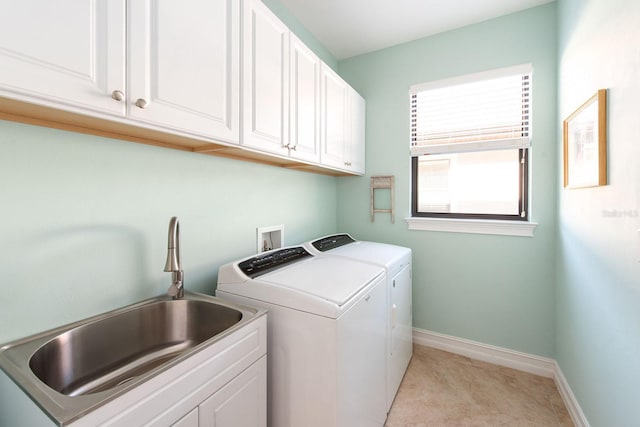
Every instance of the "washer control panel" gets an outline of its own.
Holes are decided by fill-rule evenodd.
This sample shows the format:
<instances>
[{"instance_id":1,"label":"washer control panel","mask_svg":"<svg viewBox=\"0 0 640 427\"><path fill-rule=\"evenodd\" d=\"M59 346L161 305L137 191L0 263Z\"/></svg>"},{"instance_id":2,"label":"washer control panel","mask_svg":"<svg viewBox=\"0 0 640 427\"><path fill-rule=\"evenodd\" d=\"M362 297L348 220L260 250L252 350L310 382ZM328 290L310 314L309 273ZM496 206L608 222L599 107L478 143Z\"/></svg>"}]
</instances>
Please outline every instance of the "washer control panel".
<instances>
[{"instance_id":1,"label":"washer control panel","mask_svg":"<svg viewBox=\"0 0 640 427\"><path fill-rule=\"evenodd\" d=\"M347 234L338 234L331 236L325 237L312 242L312 244L318 251L323 252L345 245L356 241L353 238Z\"/></svg>"},{"instance_id":2,"label":"washer control panel","mask_svg":"<svg viewBox=\"0 0 640 427\"><path fill-rule=\"evenodd\" d=\"M239 269L247 276L251 278L254 278L274 270L290 263L298 261L307 257L311 257L312 255L302 247L290 247L262 254L243 261L238 264Z\"/></svg>"}]
</instances>

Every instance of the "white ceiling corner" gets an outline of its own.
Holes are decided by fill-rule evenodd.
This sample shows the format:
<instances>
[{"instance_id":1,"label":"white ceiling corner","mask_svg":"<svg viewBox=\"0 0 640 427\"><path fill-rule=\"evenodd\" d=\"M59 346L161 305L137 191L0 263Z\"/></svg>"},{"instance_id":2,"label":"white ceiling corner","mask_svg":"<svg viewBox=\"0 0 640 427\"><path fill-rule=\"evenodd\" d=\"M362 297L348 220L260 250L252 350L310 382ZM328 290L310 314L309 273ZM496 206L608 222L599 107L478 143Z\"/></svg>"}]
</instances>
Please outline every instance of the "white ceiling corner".
<instances>
[{"instance_id":1,"label":"white ceiling corner","mask_svg":"<svg viewBox=\"0 0 640 427\"><path fill-rule=\"evenodd\" d=\"M280 0L283 5L339 60L385 48L453 29L462 27L551 2L555 0L368 0Z\"/></svg>"}]
</instances>

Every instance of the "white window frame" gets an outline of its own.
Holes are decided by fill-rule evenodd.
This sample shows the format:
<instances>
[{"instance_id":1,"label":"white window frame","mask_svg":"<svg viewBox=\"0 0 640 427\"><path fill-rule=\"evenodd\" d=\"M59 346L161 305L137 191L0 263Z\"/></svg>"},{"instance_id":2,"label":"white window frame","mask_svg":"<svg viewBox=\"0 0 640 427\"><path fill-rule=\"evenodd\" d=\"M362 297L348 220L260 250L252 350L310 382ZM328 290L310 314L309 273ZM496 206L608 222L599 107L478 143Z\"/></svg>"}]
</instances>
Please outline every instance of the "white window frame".
<instances>
[{"instance_id":1,"label":"white window frame","mask_svg":"<svg viewBox=\"0 0 640 427\"><path fill-rule=\"evenodd\" d=\"M511 220L445 217L413 216L406 218L409 230L438 231L472 233L517 236L533 236L537 223L531 221L531 213L527 212L527 220ZM415 157L424 154L437 154L441 153L475 151L490 149L507 149L511 148L526 149L530 157L531 137L532 130L529 125L528 136L496 141L478 141L459 143L451 144L411 147L411 156ZM510 75L519 74L533 74L533 68L530 63L516 66L498 69L414 85L410 86L410 96L421 91L456 85ZM530 199L530 182L527 182L528 190L526 194ZM527 209L530 210L531 204L527 199ZM414 194L412 189L411 199L413 204Z\"/></svg>"}]
</instances>

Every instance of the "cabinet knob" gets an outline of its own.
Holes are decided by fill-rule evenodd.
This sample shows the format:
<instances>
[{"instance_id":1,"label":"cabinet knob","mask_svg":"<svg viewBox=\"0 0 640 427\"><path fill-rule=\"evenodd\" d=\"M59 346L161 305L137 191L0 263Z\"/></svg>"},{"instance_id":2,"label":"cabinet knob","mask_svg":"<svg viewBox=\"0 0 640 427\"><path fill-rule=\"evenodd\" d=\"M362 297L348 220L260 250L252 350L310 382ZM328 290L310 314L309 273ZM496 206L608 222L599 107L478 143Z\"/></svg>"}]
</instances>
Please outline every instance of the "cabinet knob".
<instances>
[{"instance_id":1,"label":"cabinet knob","mask_svg":"<svg viewBox=\"0 0 640 427\"><path fill-rule=\"evenodd\" d=\"M297 145L289 146L291 145L287 146L290 147L288 148L294 151L296 151Z\"/></svg>"},{"instance_id":2,"label":"cabinet knob","mask_svg":"<svg viewBox=\"0 0 640 427\"><path fill-rule=\"evenodd\" d=\"M135 105L140 108L142 109L146 108L147 104L148 104L146 100L141 98L140 98L136 100Z\"/></svg>"},{"instance_id":3,"label":"cabinet knob","mask_svg":"<svg viewBox=\"0 0 640 427\"><path fill-rule=\"evenodd\" d=\"M125 96L123 92L119 90L114 90L111 95L112 99L116 100L117 101L123 101L125 98Z\"/></svg>"}]
</instances>

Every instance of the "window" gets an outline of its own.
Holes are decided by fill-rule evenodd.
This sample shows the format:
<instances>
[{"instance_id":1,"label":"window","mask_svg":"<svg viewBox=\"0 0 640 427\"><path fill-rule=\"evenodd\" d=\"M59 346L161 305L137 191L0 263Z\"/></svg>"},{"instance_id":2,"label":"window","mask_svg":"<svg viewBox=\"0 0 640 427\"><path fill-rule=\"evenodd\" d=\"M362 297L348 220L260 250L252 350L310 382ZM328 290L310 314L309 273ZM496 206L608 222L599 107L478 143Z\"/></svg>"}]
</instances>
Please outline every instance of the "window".
<instances>
[{"instance_id":1,"label":"window","mask_svg":"<svg viewBox=\"0 0 640 427\"><path fill-rule=\"evenodd\" d=\"M529 64L412 86L410 90L412 178L412 216L502 220L528 220L528 161L530 146L530 104L532 68Z\"/></svg>"}]
</instances>

